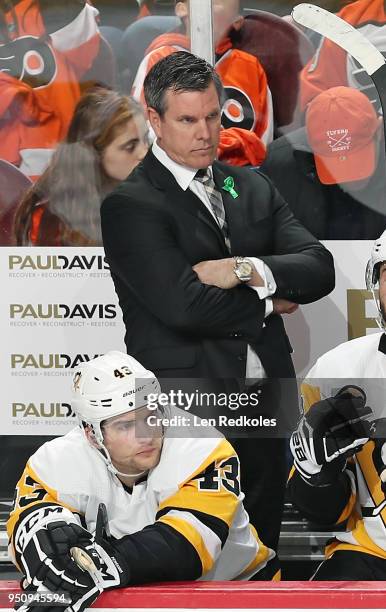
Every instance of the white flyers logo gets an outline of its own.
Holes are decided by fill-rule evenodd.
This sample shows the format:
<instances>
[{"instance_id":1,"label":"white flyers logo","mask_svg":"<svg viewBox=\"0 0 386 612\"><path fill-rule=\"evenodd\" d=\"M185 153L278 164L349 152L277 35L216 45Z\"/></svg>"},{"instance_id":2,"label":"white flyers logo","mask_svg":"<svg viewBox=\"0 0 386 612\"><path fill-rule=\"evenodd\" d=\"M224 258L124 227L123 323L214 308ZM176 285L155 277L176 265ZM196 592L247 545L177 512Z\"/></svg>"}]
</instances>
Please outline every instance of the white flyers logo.
<instances>
[{"instance_id":1,"label":"white flyers logo","mask_svg":"<svg viewBox=\"0 0 386 612\"><path fill-rule=\"evenodd\" d=\"M340 129L334 130L329 130L326 132L327 138L327 145L331 152L349 151L351 147L352 143L352 139L348 129L344 128Z\"/></svg>"}]
</instances>

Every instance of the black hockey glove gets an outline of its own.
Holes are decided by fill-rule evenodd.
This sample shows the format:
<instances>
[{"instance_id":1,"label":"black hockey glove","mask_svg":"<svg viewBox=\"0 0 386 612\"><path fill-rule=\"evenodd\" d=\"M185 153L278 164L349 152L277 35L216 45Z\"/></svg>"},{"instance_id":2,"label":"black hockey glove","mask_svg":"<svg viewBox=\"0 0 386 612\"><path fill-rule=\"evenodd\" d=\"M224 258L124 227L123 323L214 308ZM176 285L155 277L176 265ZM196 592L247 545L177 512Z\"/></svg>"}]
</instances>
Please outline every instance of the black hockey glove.
<instances>
[{"instance_id":1,"label":"black hockey glove","mask_svg":"<svg viewBox=\"0 0 386 612\"><path fill-rule=\"evenodd\" d=\"M74 612L80 612L90 605L104 589L126 585L129 580L129 574L126 562L121 557L117 558L117 554L108 542L103 540L96 542L92 534L76 524L63 521L55 521L36 531L27 544L21 556L21 565L25 572L27 583L39 591L61 592L68 593L71 599L71 603L68 609ZM93 567L82 568L80 550L92 561ZM31 612L38 612L39 606L29 606Z\"/></svg>"},{"instance_id":2,"label":"black hockey glove","mask_svg":"<svg viewBox=\"0 0 386 612\"><path fill-rule=\"evenodd\" d=\"M331 484L344 469L347 458L358 452L369 439L371 423L367 419L373 415L372 409L366 406L366 396L363 390L358 387L345 386L335 396L315 403L301 420L297 429L292 435L290 445L296 468L305 481L314 486L322 486Z\"/></svg>"}]
</instances>

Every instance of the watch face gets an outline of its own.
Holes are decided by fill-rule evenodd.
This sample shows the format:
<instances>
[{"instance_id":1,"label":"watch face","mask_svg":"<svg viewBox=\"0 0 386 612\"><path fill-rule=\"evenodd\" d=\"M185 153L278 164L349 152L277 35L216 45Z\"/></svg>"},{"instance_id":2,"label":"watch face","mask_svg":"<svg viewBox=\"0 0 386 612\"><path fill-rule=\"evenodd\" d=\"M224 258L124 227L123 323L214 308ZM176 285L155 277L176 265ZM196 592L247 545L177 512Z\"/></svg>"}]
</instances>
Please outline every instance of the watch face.
<instances>
[{"instance_id":1,"label":"watch face","mask_svg":"<svg viewBox=\"0 0 386 612\"><path fill-rule=\"evenodd\" d=\"M253 273L253 266L252 262L247 259L244 259L238 256L235 260L235 264L234 271L236 275L241 282L247 282L251 280Z\"/></svg>"},{"instance_id":2,"label":"watch face","mask_svg":"<svg viewBox=\"0 0 386 612\"><path fill-rule=\"evenodd\" d=\"M251 275L252 269L251 263L244 261L239 265L239 270L241 275L243 276L247 276Z\"/></svg>"}]
</instances>

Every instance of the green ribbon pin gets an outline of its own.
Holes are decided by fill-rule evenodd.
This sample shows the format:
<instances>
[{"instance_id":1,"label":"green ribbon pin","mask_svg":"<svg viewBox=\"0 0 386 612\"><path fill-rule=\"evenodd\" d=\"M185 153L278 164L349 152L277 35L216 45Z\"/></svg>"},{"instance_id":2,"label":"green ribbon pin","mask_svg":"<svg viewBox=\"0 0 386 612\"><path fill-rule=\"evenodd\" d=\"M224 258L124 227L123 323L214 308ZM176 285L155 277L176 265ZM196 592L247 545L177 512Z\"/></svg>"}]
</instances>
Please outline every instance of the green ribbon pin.
<instances>
[{"instance_id":1,"label":"green ribbon pin","mask_svg":"<svg viewBox=\"0 0 386 612\"><path fill-rule=\"evenodd\" d=\"M224 183L222 189L225 191L229 192L231 196L235 199L239 196L237 192L234 188L234 181L233 177L229 176L224 180Z\"/></svg>"}]
</instances>

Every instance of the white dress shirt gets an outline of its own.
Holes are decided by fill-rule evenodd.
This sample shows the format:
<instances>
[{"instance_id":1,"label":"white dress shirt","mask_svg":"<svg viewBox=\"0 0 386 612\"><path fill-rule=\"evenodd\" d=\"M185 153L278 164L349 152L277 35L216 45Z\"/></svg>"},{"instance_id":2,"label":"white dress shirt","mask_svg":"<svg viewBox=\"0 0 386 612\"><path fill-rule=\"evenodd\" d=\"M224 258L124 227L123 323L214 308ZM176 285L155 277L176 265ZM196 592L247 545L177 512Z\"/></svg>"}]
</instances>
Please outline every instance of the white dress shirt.
<instances>
[{"instance_id":1,"label":"white dress shirt","mask_svg":"<svg viewBox=\"0 0 386 612\"><path fill-rule=\"evenodd\" d=\"M152 146L152 151L156 158L171 172L181 189L185 191L189 188L204 204L217 223L218 222L211 205L205 187L201 181L194 180L197 170L186 167L179 164L170 158L164 150L158 144L156 139ZM269 296L273 295L276 290L276 283L269 267L261 260L255 257L248 257L263 280L265 286L255 287L249 286L258 293L259 299L265 299L265 317L269 316L273 311L273 305L272 300ZM246 379L266 378L266 374L262 364L258 356L251 346L248 344L246 366ZM209 171L212 175L212 167L209 165Z\"/></svg>"}]
</instances>

